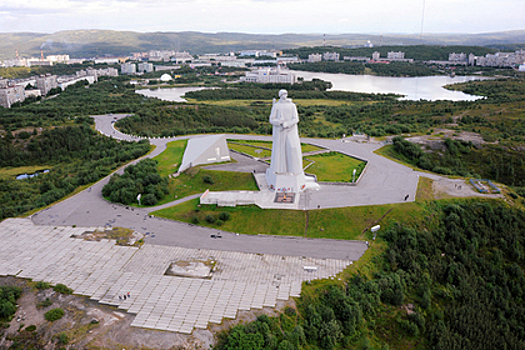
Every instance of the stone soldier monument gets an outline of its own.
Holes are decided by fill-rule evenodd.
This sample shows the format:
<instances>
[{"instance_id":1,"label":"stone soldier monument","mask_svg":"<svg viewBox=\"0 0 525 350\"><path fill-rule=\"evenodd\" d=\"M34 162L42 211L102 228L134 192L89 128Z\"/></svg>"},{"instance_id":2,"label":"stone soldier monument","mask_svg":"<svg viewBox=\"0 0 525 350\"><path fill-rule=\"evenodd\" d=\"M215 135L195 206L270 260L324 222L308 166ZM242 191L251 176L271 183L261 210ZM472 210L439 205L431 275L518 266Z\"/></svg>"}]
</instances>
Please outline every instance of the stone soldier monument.
<instances>
[{"instance_id":1,"label":"stone soldier monument","mask_svg":"<svg viewBox=\"0 0 525 350\"><path fill-rule=\"evenodd\" d=\"M290 192L297 193L303 191L307 188L319 188L314 178L305 175L303 170L301 144L299 138L297 125L299 121L296 105L288 98L286 90L279 90L279 102L274 101L269 121L273 126L273 130L272 134L273 140L271 160L270 168L266 172L266 179L271 190L278 192Z\"/></svg>"}]
</instances>

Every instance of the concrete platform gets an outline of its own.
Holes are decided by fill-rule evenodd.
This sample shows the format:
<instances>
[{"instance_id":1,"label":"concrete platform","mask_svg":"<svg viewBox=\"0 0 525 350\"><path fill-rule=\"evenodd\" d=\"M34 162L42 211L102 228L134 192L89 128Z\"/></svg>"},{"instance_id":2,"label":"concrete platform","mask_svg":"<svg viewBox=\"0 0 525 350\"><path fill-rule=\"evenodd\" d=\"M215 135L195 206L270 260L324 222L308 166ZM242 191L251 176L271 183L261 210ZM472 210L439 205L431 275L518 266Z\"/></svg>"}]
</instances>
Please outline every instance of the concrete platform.
<instances>
[{"instance_id":1,"label":"concrete platform","mask_svg":"<svg viewBox=\"0 0 525 350\"><path fill-rule=\"evenodd\" d=\"M275 307L278 300L287 300L292 296L300 296L301 282L334 276L351 264L351 260L329 259L280 255L247 253L219 250L186 248L145 244L142 248L119 246L113 240L87 241L80 238L72 238L97 227L37 226L29 219L7 219L0 223L0 275L5 276L9 275L57 284L62 283L73 289L75 294L83 295L104 304L111 305L136 315L132 326L190 334L194 328L206 329L209 323L221 323L224 318L235 319L240 310L260 309L264 307ZM170 276L165 274L171 264L188 260L205 262L214 260L215 267L209 279ZM305 269L305 266L316 266L315 270Z\"/></svg>"}]
</instances>

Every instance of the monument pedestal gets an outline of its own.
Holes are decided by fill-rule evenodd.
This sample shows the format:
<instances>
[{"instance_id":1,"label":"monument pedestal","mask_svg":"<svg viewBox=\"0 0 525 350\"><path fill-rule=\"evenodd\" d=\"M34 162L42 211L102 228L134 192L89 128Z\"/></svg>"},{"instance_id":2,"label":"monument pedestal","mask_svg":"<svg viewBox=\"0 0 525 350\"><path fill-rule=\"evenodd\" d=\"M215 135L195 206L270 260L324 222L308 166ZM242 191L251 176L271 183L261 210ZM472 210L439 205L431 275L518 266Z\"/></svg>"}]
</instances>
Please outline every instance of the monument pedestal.
<instances>
[{"instance_id":1,"label":"monument pedestal","mask_svg":"<svg viewBox=\"0 0 525 350\"><path fill-rule=\"evenodd\" d=\"M313 189L317 190L321 188L320 187L316 180L314 176L312 176L301 174L296 175L290 174L278 174L274 173L268 168L265 175L266 180L271 191L279 192L296 193L303 192L304 190Z\"/></svg>"},{"instance_id":2,"label":"monument pedestal","mask_svg":"<svg viewBox=\"0 0 525 350\"><path fill-rule=\"evenodd\" d=\"M306 187L306 183L305 176L302 174L295 175L291 174L280 174L272 172L270 169L266 169L266 179L268 183L270 191L296 193L303 191Z\"/></svg>"}]
</instances>

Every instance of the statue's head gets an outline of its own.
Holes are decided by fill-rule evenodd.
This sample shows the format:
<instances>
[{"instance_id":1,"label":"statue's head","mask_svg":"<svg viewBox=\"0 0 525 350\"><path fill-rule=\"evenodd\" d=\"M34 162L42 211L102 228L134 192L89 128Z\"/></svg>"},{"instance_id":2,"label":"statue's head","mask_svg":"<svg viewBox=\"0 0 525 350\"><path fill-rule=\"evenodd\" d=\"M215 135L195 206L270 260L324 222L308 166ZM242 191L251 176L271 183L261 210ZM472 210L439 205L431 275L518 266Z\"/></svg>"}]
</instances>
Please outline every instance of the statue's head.
<instances>
[{"instance_id":1,"label":"statue's head","mask_svg":"<svg viewBox=\"0 0 525 350\"><path fill-rule=\"evenodd\" d=\"M286 99L288 95L288 94L287 90L283 89L282 88L279 92L279 98L282 99Z\"/></svg>"}]
</instances>

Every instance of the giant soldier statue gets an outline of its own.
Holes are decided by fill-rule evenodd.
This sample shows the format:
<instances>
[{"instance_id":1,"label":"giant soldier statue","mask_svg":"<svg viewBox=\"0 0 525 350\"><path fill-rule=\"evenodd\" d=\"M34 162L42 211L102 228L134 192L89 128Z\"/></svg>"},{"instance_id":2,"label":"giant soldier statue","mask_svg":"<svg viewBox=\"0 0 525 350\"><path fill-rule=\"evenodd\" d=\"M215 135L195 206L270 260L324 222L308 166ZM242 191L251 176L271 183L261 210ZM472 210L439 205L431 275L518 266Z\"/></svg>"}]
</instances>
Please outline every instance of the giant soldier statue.
<instances>
[{"instance_id":1,"label":"giant soldier statue","mask_svg":"<svg viewBox=\"0 0 525 350\"><path fill-rule=\"evenodd\" d=\"M273 130L272 134L273 140L271 160L270 168L266 172L266 178L271 190L279 192L292 192L296 193L304 190L308 183L303 170L301 144L298 133L298 129L297 125L299 121L296 105L288 98L286 90L279 90L279 102L274 101L269 121L273 126ZM319 187L314 182L312 187Z\"/></svg>"}]
</instances>

